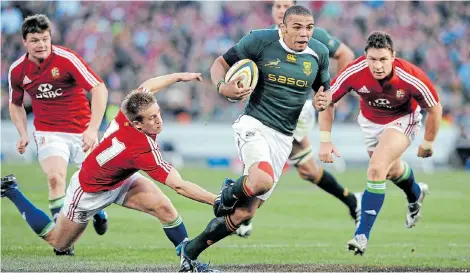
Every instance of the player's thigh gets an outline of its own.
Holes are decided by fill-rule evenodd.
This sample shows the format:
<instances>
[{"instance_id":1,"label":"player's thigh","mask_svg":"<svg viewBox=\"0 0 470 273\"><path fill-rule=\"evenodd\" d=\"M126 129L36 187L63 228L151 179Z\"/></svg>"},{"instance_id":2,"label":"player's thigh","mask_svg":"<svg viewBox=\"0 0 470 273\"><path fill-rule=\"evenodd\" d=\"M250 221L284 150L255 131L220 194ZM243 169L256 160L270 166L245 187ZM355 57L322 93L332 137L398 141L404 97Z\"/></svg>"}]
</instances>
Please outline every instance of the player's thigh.
<instances>
[{"instance_id":1,"label":"player's thigh","mask_svg":"<svg viewBox=\"0 0 470 273\"><path fill-rule=\"evenodd\" d=\"M56 249L60 250L64 250L68 248L74 244L78 239L87 227L87 223L77 223L72 221L65 216L65 214L59 214L57 221L54 227L44 238L47 242L53 245Z\"/></svg>"},{"instance_id":2,"label":"player's thigh","mask_svg":"<svg viewBox=\"0 0 470 273\"><path fill-rule=\"evenodd\" d=\"M68 137L64 136L64 134L55 132L51 132L36 131L34 134L34 139L37 146L38 156L39 161L41 162L51 157L60 157L67 163L69 162L70 154L70 148L68 144Z\"/></svg>"},{"instance_id":3,"label":"player's thigh","mask_svg":"<svg viewBox=\"0 0 470 273\"><path fill-rule=\"evenodd\" d=\"M235 134L235 141L239 157L244 165L244 175L248 175L250 171L250 167L256 165L260 162L267 162L272 166L272 161L270 155L270 147L264 134L258 128L257 121L250 117L246 116L242 116L234 123L233 127Z\"/></svg>"},{"instance_id":4,"label":"player's thigh","mask_svg":"<svg viewBox=\"0 0 470 273\"><path fill-rule=\"evenodd\" d=\"M115 203L121 205L124 207L144 212L152 215L156 217L164 223L173 221L177 216L178 214L175 208L167 196L149 179L140 174L136 173L135 180L127 183L130 187L126 190L124 187L120 198Z\"/></svg>"},{"instance_id":5,"label":"player's thigh","mask_svg":"<svg viewBox=\"0 0 470 273\"><path fill-rule=\"evenodd\" d=\"M79 181L79 170L73 174L67 189L64 203L61 212L68 219L73 222L80 224L86 224L98 211L107 207L116 201L119 197L123 186L117 188L109 191L91 192L85 192L82 188Z\"/></svg>"},{"instance_id":6,"label":"player's thigh","mask_svg":"<svg viewBox=\"0 0 470 273\"><path fill-rule=\"evenodd\" d=\"M83 135L81 134L70 134L69 141L69 147L71 152L70 161L70 162L74 164L79 168L80 168L87 155L88 154L83 151Z\"/></svg>"},{"instance_id":7,"label":"player's thigh","mask_svg":"<svg viewBox=\"0 0 470 273\"><path fill-rule=\"evenodd\" d=\"M393 128L388 128L383 131L380 137L380 139L372 155L369 166L371 168L379 168L388 172L389 169L394 161L398 160L410 144L409 138L402 132Z\"/></svg>"},{"instance_id":8,"label":"player's thigh","mask_svg":"<svg viewBox=\"0 0 470 273\"><path fill-rule=\"evenodd\" d=\"M67 168L68 164L67 161L65 161L63 157L59 156L50 156L46 158L39 161L41 168L46 175L49 182L50 181L56 183L64 183L60 186L62 186L65 188L67 172ZM53 185L56 186L58 185Z\"/></svg>"}]
</instances>

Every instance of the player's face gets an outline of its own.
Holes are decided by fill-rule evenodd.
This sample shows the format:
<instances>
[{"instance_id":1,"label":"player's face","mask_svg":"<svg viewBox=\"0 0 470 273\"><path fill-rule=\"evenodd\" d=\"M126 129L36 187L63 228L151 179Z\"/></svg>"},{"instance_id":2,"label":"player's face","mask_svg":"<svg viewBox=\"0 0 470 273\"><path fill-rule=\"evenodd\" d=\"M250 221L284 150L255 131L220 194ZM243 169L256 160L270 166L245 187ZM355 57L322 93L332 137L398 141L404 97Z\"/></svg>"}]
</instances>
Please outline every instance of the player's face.
<instances>
[{"instance_id":1,"label":"player's face","mask_svg":"<svg viewBox=\"0 0 470 273\"><path fill-rule=\"evenodd\" d=\"M28 33L25 40L23 40L23 43L26 48L30 58L37 59L35 60L41 61L48 57L51 52L51 35L49 31L45 31L41 33Z\"/></svg>"},{"instance_id":2,"label":"player's face","mask_svg":"<svg viewBox=\"0 0 470 273\"><path fill-rule=\"evenodd\" d=\"M157 103L154 103L154 104L142 111L141 110L141 114L143 118L142 122L134 122L136 128L140 130L144 133L149 135L154 134L159 134L162 130L162 126L163 124L160 112L160 109Z\"/></svg>"},{"instance_id":3,"label":"player's face","mask_svg":"<svg viewBox=\"0 0 470 273\"><path fill-rule=\"evenodd\" d=\"M309 41L313 34L314 28L314 24L313 17L309 16L299 15L290 15L287 19L287 24L281 24L281 28L283 35L283 39L287 46L291 49L295 51L302 51L306 49L308 45Z\"/></svg>"},{"instance_id":4,"label":"player's face","mask_svg":"<svg viewBox=\"0 0 470 273\"><path fill-rule=\"evenodd\" d=\"M382 80L391 74L393 68L393 64L395 57L395 53L388 49L384 48L376 49L378 48L369 48L366 53L366 56L369 68L374 78L378 80Z\"/></svg>"},{"instance_id":5,"label":"player's face","mask_svg":"<svg viewBox=\"0 0 470 273\"><path fill-rule=\"evenodd\" d=\"M275 24L279 25L282 23L285 12L288 8L294 5L294 2L292 1L273 1L272 10L272 17Z\"/></svg>"}]
</instances>

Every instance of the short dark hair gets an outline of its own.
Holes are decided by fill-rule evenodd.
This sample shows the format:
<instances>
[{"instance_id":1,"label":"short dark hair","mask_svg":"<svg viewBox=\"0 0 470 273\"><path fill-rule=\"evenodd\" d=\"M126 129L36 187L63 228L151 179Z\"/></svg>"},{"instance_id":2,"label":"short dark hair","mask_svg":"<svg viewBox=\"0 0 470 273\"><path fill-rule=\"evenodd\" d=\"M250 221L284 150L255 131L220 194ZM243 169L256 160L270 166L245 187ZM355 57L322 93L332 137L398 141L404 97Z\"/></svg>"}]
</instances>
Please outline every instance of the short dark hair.
<instances>
[{"instance_id":1,"label":"short dark hair","mask_svg":"<svg viewBox=\"0 0 470 273\"><path fill-rule=\"evenodd\" d=\"M157 102L157 101L154 95L150 93L144 92L140 90L134 90L128 94L124 99L121 106L121 110L124 114L131 122L134 121L143 122L143 117L141 114L141 112Z\"/></svg>"},{"instance_id":2,"label":"short dark hair","mask_svg":"<svg viewBox=\"0 0 470 273\"><path fill-rule=\"evenodd\" d=\"M51 22L47 16L43 14L34 14L36 15L32 15L25 18L22 24L22 36L25 41L28 33L42 33L46 31L52 32L51 31Z\"/></svg>"},{"instance_id":3,"label":"short dark hair","mask_svg":"<svg viewBox=\"0 0 470 273\"><path fill-rule=\"evenodd\" d=\"M388 49L392 52L394 52L393 43L391 36L387 33L379 31L374 31L376 32L373 32L368 36L366 45L365 49L366 53L369 48L383 49L382 48Z\"/></svg>"},{"instance_id":4,"label":"short dark hair","mask_svg":"<svg viewBox=\"0 0 470 273\"><path fill-rule=\"evenodd\" d=\"M307 8L303 6L299 5L294 5L287 9L284 15L283 20L283 24L287 24L288 17L292 15L296 15L311 16L313 19L313 15L311 11Z\"/></svg>"}]
</instances>

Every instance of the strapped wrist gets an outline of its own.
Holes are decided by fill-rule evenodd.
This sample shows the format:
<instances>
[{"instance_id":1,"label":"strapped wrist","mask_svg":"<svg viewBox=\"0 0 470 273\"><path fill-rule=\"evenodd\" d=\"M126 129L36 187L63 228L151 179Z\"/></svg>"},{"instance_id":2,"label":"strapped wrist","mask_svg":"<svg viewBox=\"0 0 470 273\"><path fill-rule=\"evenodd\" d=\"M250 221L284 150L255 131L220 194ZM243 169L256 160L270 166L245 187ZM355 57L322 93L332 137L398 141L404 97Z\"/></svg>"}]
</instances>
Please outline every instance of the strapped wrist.
<instances>
[{"instance_id":1,"label":"strapped wrist","mask_svg":"<svg viewBox=\"0 0 470 273\"><path fill-rule=\"evenodd\" d=\"M223 79L222 79L217 83L216 88L218 93L220 93L220 88L222 84L225 84L225 80Z\"/></svg>"},{"instance_id":2,"label":"strapped wrist","mask_svg":"<svg viewBox=\"0 0 470 273\"><path fill-rule=\"evenodd\" d=\"M319 136L319 138L320 142L331 142L331 132L327 131L320 131Z\"/></svg>"},{"instance_id":3,"label":"strapped wrist","mask_svg":"<svg viewBox=\"0 0 470 273\"><path fill-rule=\"evenodd\" d=\"M424 140L421 144L420 146L425 150L432 150L433 146L433 142L431 141Z\"/></svg>"}]
</instances>

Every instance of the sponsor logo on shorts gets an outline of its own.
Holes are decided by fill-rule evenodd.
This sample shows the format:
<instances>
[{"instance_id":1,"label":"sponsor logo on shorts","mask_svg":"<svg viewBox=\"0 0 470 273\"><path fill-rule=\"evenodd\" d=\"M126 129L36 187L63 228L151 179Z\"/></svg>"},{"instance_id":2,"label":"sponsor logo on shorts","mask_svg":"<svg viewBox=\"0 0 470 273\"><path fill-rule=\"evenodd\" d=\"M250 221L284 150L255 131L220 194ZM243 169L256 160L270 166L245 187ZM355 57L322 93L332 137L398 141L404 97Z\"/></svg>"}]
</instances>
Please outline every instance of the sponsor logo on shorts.
<instances>
[{"instance_id":1,"label":"sponsor logo on shorts","mask_svg":"<svg viewBox=\"0 0 470 273\"><path fill-rule=\"evenodd\" d=\"M40 136L38 139L38 145L40 146L44 145L46 141L45 142L45 137L44 136Z\"/></svg>"},{"instance_id":2,"label":"sponsor logo on shorts","mask_svg":"<svg viewBox=\"0 0 470 273\"><path fill-rule=\"evenodd\" d=\"M255 136L255 132L253 131L248 131L246 134L247 139L248 137L252 137Z\"/></svg>"},{"instance_id":3,"label":"sponsor logo on shorts","mask_svg":"<svg viewBox=\"0 0 470 273\"><path fill-rule=\"evenodd\" d=\"M87 213L85 212L78 212L77 219L80 221L86 221L87 215Z\"/></svg>"}]
</instances>

